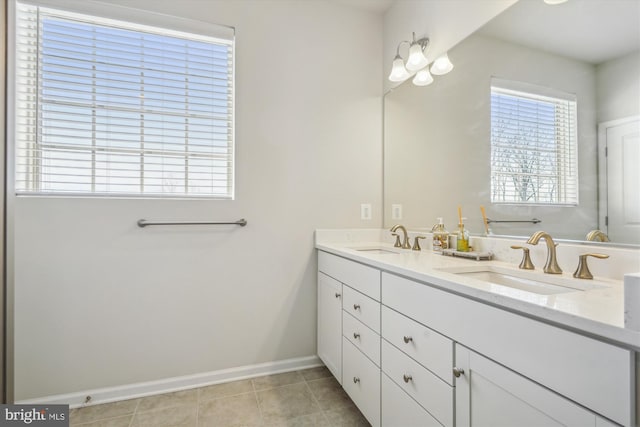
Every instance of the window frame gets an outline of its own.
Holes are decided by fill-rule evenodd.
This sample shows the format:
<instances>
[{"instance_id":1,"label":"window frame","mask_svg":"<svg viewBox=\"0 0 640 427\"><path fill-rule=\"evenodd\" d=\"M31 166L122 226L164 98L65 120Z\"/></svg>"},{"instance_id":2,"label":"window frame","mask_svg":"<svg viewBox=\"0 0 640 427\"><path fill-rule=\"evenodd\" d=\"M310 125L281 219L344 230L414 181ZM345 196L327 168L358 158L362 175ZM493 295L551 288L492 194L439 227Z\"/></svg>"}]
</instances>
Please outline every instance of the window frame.
<instances>
[{"instance_id":1,"label":"window frame","mask_svg":"<svg viewBox=\"0 0 640 427\"><path fill-rule=\"evenodd\" d=\"M178 17L171 16L134 8L74 0L8 0L7 71L8 90L7 95L7 103L9 107L7 113L8 153L7 171L9 178L8 187L9 193L21 197L64 197L147 199L179 199L234 200L236 187L235 122L235 28L228 26ZM17 142L17 118L18 112L16 107L17 97L16 88L17 74L16 70L17 60L17 11L18 3L63 11L75 14L94 16L98 20L114 20L131 24L132 29L149 27L155 29L166 30L166 35L179 34L193 34L195 40L199 37L227 40L230 48L230 70L229 74L230 90L229 96L230 104L229 134L227 147L230 151L229 159L230 165L227 169L229 176L228 191L223 194L174 192L170 193L116 192L103 192L81 191L76 192L58 191L37 191L16 188L18 147Z\"/></svg>"},{"instance_id":2,"label":"window frame","mask_svg":"<svg viewBox=\"0 0 640 427\"><path fill-rule=\"evenodd\" d=\"M498 205L531 206L560 207L575 207L579 205L579 188L578 153L579 148L577 114L578 100L576 95L558 90L528 83L521 82L492 77L490 85L490 124L489 139L490 149L489 170L490 178L490 203ZM494 169L496 142L494 138L494 89L501 95L507 95L534 102L550 102L554 104L568 103L567 112L568 125L562 128L568 128L569 134L561 143L565 144L559 148L556 145L555 152L562 151L569 154L558 155L558 163L556 170L559 188L557 192L563 194L558 194L555 201L547 202L536 200L530 202L515 200L495 200L494 195L496 190L494 186L495 175L502 172ZM554 132L557 136L559 126L555 124ZM520 146L514 146L516 150Z\"/></svg>"}]
</instances>

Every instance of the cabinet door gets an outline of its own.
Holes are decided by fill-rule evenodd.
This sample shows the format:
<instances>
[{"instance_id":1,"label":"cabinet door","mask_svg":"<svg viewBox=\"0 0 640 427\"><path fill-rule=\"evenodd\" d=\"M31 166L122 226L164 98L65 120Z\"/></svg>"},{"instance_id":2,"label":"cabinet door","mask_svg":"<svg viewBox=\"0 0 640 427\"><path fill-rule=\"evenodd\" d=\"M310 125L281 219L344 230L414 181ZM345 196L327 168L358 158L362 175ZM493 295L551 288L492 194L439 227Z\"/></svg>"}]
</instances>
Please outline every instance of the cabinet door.
<instances>
[{"instance_id":1,"label":"cabinet door","mask_svg":"<svg viewBox=\"0 0 640 427\"><path fill-rule=\"evenodd\" d=\"M320 272L318 274L318 312L317 341L318 355L335 377L342 385L342 284L336 280Z\"/></svg>"},{"instance_id":2,"label":"cabinet door","mask_svg":"<svg viewBox=\"0 0 640 427\"><path fill-rule=\"evenodd\" d=\"M464 371L456 380L456 426L506 426L532 427L553 426L571 426L580 427L596 425L596 415L542 386L456 343L456 369Z\"/></svg>"}]
</instances>

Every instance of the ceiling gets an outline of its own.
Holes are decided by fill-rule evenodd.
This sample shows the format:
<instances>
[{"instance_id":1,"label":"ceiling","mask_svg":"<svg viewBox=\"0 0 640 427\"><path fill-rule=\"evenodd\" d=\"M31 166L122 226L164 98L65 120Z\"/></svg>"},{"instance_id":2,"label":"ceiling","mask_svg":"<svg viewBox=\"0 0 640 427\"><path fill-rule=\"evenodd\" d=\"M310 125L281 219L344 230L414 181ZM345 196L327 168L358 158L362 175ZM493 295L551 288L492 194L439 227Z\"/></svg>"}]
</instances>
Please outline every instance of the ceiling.
<instances>
[{"instance_id":1,"label":"ceiling","mask_svg":"<svg viewBox=\"0 0 640 427\"><path fill-rule=\"evenodd\" d=\"M478 33L483 34L594 64L598 64L624 55L640 48L640 0L570 0L563 4L552 6L546 4L541 0L521 0L485 25Z\"/></svg>"}]
</instances>

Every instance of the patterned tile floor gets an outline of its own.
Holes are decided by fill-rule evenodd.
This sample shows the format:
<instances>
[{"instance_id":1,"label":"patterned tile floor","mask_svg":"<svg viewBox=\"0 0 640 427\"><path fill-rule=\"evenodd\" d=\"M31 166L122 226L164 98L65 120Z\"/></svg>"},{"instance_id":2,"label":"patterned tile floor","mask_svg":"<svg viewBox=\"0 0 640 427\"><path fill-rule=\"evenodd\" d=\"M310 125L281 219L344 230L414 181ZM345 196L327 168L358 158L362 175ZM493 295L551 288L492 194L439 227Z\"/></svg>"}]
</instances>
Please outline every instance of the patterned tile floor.
<instances>
[{"instance_id":1,"label":"patterned tile floor","mask_svg":"<svg viewBox=\"0 0 640 427\"><path fill-rule=\"evenodd\" d=\"M310 369L266 376L183 391L73 409L70 415L71 426L96 427L234 427L238 426L249 427L257 426L266 427L365 427L369 424L330 373L325 367Z\"/></svg>"}]
</instances>

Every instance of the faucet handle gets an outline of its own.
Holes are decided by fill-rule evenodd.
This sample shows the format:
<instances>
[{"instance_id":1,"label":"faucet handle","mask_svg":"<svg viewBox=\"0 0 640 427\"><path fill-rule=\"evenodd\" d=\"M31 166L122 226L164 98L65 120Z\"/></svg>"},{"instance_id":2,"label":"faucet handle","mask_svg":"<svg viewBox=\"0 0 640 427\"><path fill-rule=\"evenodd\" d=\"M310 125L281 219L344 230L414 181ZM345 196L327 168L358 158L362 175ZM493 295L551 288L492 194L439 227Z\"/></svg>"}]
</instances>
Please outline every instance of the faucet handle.
<instances>
[{"instance_id":1,"label":"faucet handle","mask_svg":"<svg viewBox=\"0 0 640 427\"><path fill-rule=\"evenodd\" d=\"M394 236L395 236L395 240L394 247L398 248L403 246L401 245L399 234L395 233L391 233L393 237Z\"/></svg>"},{"instance_id":2,"label":"faucet handle","mask_svg":"<svg viewBox=\"0 0 640 427\"><path fill-rule=\"evenodd\" d=\"M415 235L414 243L412 249L412 250L416 251L420 251L421 249L419 242L419 239L425 239L426 237L421 235L417 235L416 237Z\"/></svg>"},{"instance_id":3,"label":"faucet handle","mask_svg":"<svg viewBox=\"0 0 640 427\"><path fill-rule=\"evenodd\" d=\"M521 246L513 245L510 247L513 249L521 249L523 252L523 257L519 266L520 269L532 270L536 268L535 267L531 260L530 256L530 252L529 248Z\"/></svg>"},{"instance_id":4,"label":"faucet handle","mask_svg":"<svg viewBox=\"0 0 640 427\"><path fill-rule=\"evenodd\" d=\"M609 255L596 253L586 253L579 256L579 262L576 270L573 275L573 277L581 279L593 279L593 276L590 271L587 264L587 257L591 256L600 259L605 259L609 258Z\"/></svg>"}]
</instances>

